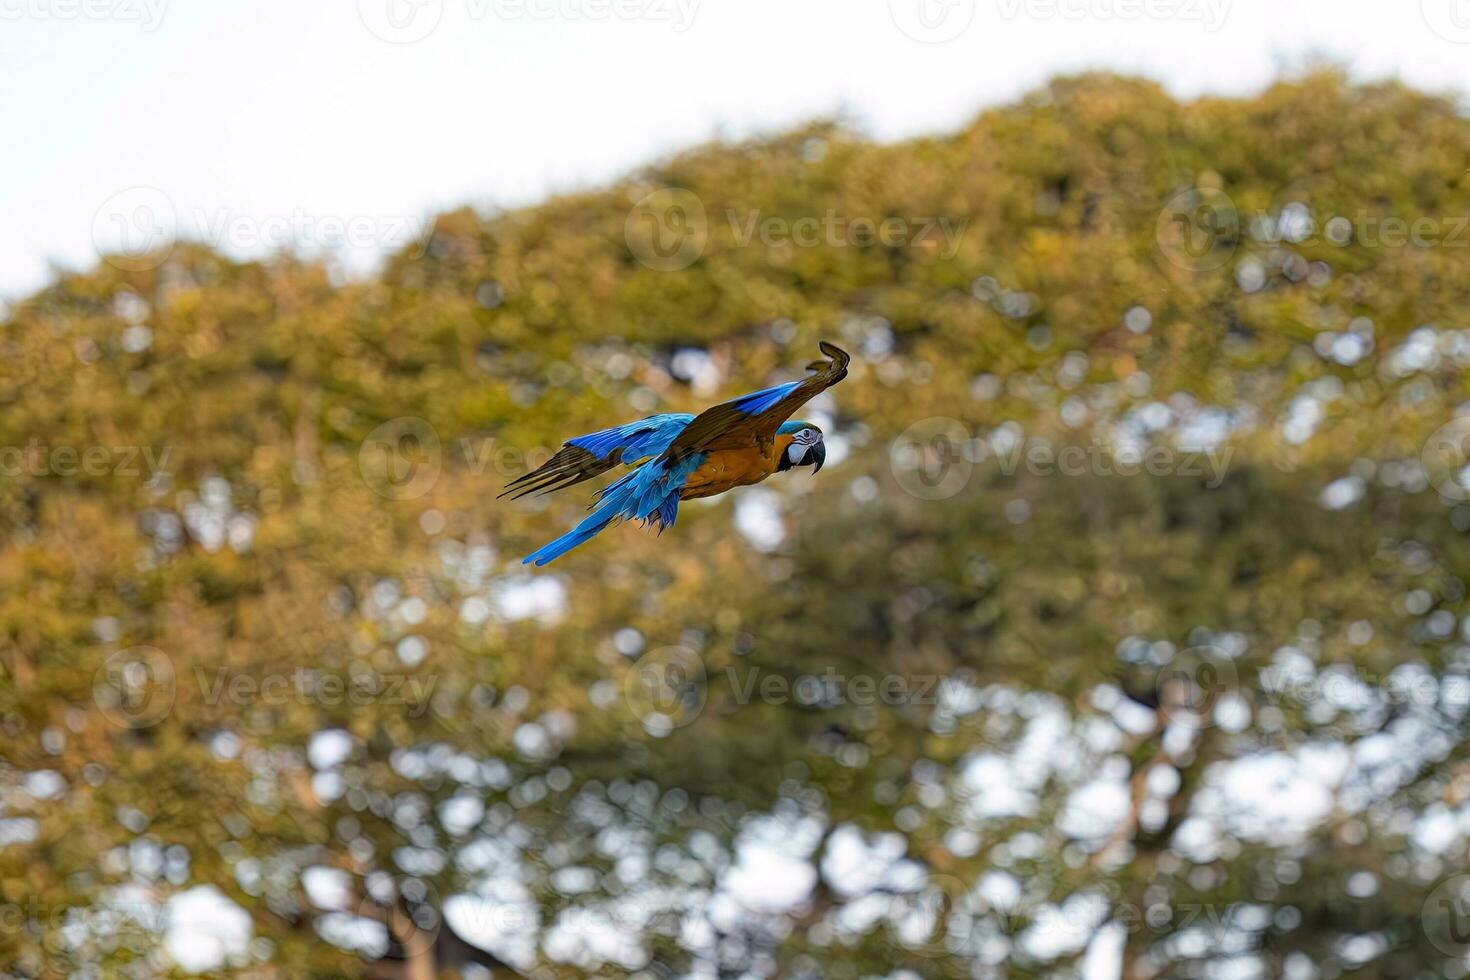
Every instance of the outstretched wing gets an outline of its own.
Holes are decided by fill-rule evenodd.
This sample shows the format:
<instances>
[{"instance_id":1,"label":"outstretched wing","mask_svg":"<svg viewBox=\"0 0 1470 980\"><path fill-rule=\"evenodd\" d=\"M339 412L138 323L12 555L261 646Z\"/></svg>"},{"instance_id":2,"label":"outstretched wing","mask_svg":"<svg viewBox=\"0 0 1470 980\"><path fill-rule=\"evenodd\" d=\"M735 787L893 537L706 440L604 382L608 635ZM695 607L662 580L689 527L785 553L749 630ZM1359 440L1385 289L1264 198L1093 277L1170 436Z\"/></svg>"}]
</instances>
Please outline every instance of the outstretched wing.
<instances>
[{"instance_id":1,"label":"outstretched wing","mask_svg":"<svg viewBox=\"0 0 1470 980\"><path fill-rule=\"evenodd\" d=\"M511 481L497 498L509 495L514 499L536 492L547 493L579 483L599 475L622 463L630 464L661 454L695 416L684 413L668 413L654 416L569 439L545 464Z\"/></svg>"},{"instance_id":2,"label":"outstretched wing","mask_svg":"<svg viewBox=\"0 0 1470 980\"><path fill-rule=\"evenodd\" d=\"M768 454L778 428L803 404L846 377L851 355L826 341L819 343L820 350L831 360L812 362L807 369L816 372L803 380L790 382L748 394L705 410L684 427L664 452L665 459L678 460L694 453L716 450L748 448L754 444Z\"/></svg>"}]
</instances>

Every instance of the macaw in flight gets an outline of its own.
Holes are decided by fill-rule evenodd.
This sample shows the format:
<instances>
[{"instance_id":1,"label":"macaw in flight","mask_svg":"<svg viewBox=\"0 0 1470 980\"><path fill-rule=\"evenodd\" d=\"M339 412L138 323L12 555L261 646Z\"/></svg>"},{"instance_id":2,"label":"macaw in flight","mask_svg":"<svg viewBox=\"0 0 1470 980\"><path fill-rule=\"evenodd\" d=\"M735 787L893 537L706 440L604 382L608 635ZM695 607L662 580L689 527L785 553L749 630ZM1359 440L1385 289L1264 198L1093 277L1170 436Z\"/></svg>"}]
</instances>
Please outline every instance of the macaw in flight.
<instances>
[{"instance_id":1,"label":"macaw in flight","mask_svg":"<svg viewBox=\"0 0 1470 980\"><path fill-rule=\"evenodd\" d=\"M590 515L565 534L523 558L523 564L544 565L594 537L613 522L633 518L662 530L675 524L679 500L713 496L735 487L759 483L774 473L809 464L819 472L826 455L821 429L809 422L789 419L798 407L846 377L850 354L824 341L818 347L829 359L808 364L812 376L757 391L705 410L697 416L684 413L660 414L570 439L545 464L511 482L499 497L551 492L593 478L622 463L633 469L598 492Z\"/></svg>"}]
</instances>

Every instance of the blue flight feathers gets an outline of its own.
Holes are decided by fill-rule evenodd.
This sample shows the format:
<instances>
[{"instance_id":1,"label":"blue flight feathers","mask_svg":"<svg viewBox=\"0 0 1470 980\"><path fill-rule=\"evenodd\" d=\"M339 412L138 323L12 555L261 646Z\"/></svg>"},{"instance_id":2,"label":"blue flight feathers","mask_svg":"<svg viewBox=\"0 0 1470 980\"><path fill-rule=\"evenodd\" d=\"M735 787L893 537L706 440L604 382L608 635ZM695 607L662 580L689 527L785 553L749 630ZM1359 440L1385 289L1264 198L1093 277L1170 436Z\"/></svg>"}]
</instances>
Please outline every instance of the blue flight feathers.
<instances>
[{"instance_id":1,"label":"blue flight feathers","mask_svg":"<svg viewBox=\"0 0 1470 980\"><path fill-rule=\"evenodd\" d=\"M756 415L769 409L796 390L800 385L801 381L793 381L754 392L740 397L731 404L747 414Z\"/></svg>"},{"instance_id":2,"label":"blue flight feathers","mask_svg":"<svg viewBox=\"0 0 1470 980\"><path fill-rule=\"evenodd\" d=\"M666 413L612 427L568 440L568 444L584 449L603 460L616 449L623 449L622 461L626 463L662 453L677 436L693 419L694 415L683 413Z\"/></svg>"}]
</instances>

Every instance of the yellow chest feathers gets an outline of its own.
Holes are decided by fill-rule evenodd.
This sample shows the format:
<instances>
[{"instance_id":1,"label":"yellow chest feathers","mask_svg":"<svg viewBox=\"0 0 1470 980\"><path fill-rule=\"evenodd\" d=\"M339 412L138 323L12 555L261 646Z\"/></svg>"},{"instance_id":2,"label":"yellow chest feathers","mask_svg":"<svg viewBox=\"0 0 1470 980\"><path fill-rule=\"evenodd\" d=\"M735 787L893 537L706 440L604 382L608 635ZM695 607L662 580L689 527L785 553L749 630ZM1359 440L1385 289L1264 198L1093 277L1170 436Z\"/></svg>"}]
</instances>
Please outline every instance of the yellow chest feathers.
<instances>
[{"instance_id":1,"label":"yellow chest feathers","mask_svg":"<svg viewBox=\"0 0 1470 980\"><path fill-rule=\"evenodd\" d=\"M681 494L682 500L711 496L735 487L759 483L776 471L784 454L793 441L791 435L778 435L768 456L762 456L757 447L711 451L704 463L689 477Z\"/></svg>"}]
</instances>

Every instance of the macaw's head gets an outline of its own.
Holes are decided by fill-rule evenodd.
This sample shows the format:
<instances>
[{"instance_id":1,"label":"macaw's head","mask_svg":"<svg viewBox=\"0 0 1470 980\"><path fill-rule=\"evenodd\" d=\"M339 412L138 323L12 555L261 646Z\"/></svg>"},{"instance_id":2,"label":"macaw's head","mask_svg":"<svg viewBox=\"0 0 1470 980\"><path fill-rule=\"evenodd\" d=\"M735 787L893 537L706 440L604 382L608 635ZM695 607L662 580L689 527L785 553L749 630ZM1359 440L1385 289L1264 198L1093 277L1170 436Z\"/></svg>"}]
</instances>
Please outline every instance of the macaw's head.
<instances>
[{"instance_id":1,"label":"macaw's head","mask_svg":"<svg viewBox=\"0 0 1470 980\"><path fill-rule=\"evenodd\" d=\"M814 474L820 470L826 458L826 451L821 430L812 423L797 420L783 423L778 430L778 435L790 435L793 439L783 454L777 468L778 473L798 466L812 465Z\"/></svg>"}]
</instances>

